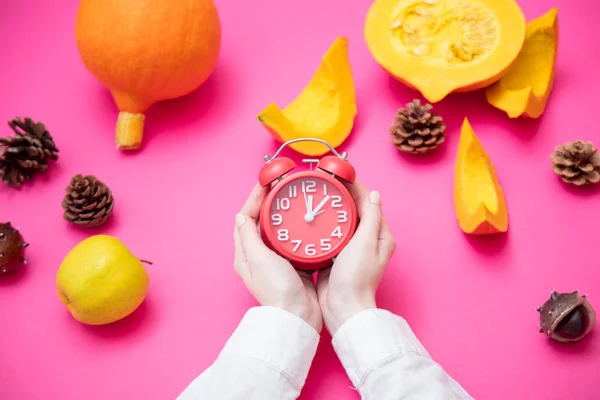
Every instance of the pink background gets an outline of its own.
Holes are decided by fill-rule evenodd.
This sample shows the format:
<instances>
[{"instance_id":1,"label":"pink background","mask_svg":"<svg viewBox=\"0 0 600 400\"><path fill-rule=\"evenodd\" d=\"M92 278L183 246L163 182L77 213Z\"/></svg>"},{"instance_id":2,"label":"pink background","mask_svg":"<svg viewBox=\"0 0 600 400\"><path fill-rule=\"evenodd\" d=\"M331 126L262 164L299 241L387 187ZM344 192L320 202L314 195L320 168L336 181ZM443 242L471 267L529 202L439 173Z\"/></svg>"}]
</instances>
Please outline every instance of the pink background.
<instances>
[{"instance_id":1,"label":"pink background","mask_svg":"<svg viewBox=\"0 0 600 400\"><path fill-rule=\"evenodd\" d=\"M0 221L12 220L31 244L26 253L30 263L24 273L0 281L0 399L174 399L191 380L211 364L247 308L256 304L232 269L232 220L255 182L264 155L278 147L257 120L257 113L272 100L285 106L306 84L329 45L339 34L350 38L350 57L356 83L359 114L354 132L344 146L362 181L382 193L385 213L399 246L379 290L379 305L404 316L432 355L477 399L599 399L600 389L594 377L600 367L600 339L597 331L575 345L558 345L539 334L537 309L554 289L562 291L582 290L600 311L600 268L598 257L600 187L583 189L567 187L552 172L549 156L557 144L580 138L600 142L596 106L600 101L597 61L600 56L597 31L600 6L592 0L519 1L529 20L556 5L560 7L561 42L555 90L545 116L538 121L512 121L486 103L481 93L450 97L435 107L448 123L448 140L440 151L428 157L412 158L399 153L391 143L387 130L397 108L418 95L390 79L371 58L361 32L370 1L324 0L283 1L275 0L217 0L224 32L220 64L211 79L192 96L154 106L148 114L144 150L133 155L115 150L114 131L117 111L110 96L86 71L79 60L73 37L73 22L77 4L76 0L34 1L3 1L0 16L1 69L0 115L5 122L16 116L30 116L47 124L60 149L60 159L48 172L20 190L0 189ZM122 322L102 327L87 327L72 320L55 292L55 274L62 259L77 242L97 232L119 236L140 258L152 260L150 296L140 309ZM452 200L453 168L461 121L467 115L497 167L510 209L510 231L506 236L467 238L457 227ZM61 200L70 177L77 173L94 174L110 186L117 200L112 223L93 232L72 227L62 220ZM325 333L301 398L305 399L358 399L330 346L330 337ZM13 133L5 124L0 136Z\"/></svg>"}]
</instances>

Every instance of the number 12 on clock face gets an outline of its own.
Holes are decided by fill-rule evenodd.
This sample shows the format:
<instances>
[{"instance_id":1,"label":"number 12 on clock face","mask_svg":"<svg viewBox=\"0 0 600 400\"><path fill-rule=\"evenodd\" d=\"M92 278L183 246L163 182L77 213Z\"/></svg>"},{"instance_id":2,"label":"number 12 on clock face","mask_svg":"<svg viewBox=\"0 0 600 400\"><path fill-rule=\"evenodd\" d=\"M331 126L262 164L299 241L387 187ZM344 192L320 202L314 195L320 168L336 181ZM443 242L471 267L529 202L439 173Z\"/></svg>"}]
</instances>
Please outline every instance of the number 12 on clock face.
<instances>
[{"instance_id":1,"label":"number 12 on clock face","mask_svg":"<svg viewBox=\"0 0 600 400\"><path fill-rule=\"evenodd\" d=\"M334 178L327 177L301 178L287 181L278 188L270 209L270 228L274 234L275 246L283 253L289 254L291 258L303 259L320 257L325 258L337 254L346 243L356 223L356 215L352 211L353 200L345 187Z\"/></svg>"}]
</instances>

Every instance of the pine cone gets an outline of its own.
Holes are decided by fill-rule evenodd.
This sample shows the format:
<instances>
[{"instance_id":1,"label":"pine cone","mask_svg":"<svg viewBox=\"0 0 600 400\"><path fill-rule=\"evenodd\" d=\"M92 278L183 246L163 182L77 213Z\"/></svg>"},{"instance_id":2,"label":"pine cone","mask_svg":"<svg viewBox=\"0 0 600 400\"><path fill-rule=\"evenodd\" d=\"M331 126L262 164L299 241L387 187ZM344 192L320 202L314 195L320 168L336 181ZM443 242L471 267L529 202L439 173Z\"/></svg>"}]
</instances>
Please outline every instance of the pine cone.
<instances>
[{"instance_id":1,"label":"pine cone","mask_svg":"<svg viewBox=\"0 0 600 400\"><path fill-rule=\"evenodd\" d=\"M89 227L99 226L105 223L111 215L114 207L114 201L110 189L102 182L95 177L90 175L86 176L79 174L72 178L69 186L66 190L67 193L62 202L62 206L65 210L63 216L66 221L79 225Z\"/></svg>"},{"instance_id":2,"label":"pine cone","mask_svg":"<svg viewBox=\"0 0 600 400\"><path fill-rule=\"evenodd\" d=\"M7 186L17 187L21 186L24 181L31 180L36 173L47 171L49 161L58 159L58 150L50 134L42 123L35 122L28 118L23 121L17 117L8 123L15 133L13 137L0 138L0 177Z\"/></svg>"},{"instance_id":3,"label":"pine cone","mask_svg":"<svg viewBox=\"0 0 600 400\"><path fill-rule=\"evenodd\" d=\"M587 184L600 182L600 155L591 141L586 143L581 140L574 142L567 142L562 145L557 147L555 151L552 155L553 169L556 174L559 175L564 182L574 184L579 186Z\"/></svg>"},{"instance_id":4,"label":"pine cone","mask_svg":"<svg viewBox=\"0 0 600 400\"><path fill-rule=\"evenodd\" d=\"M399 109L396 114L395 119L395 123L391 125L390 132L392 135L392 141L399 150L412 153L422 154L431 152L445 141L445 125L441 116L431 112L432 108L431 104L420 105L420 100L416 99L406 105L406 109Z\"/></svg>"}]
</instances>

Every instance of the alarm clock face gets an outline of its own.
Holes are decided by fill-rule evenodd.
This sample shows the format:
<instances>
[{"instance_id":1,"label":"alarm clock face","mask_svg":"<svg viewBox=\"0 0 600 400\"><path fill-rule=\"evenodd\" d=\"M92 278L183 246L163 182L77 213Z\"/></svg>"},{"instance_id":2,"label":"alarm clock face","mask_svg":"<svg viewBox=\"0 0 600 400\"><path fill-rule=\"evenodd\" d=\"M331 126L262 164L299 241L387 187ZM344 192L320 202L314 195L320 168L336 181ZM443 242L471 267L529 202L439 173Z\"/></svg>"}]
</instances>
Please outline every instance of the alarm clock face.
<instances>
[{"instance_id":1,"label":"alarm clock face","mask_svg":"<svg viewBox=\"0 0 600 400\"><path fill-rule=\"evenodd\" d=\"M357 222L357 215L354 201L346 187L336 179L324 173L316 172L301 172L287 177L274 187L266 200L268 208L266 215L261 216L261 227L272 248L281 255L293 261L309 265L329 260L337 255L349 241L355 230Z\"/></svg>"}]
</instances>

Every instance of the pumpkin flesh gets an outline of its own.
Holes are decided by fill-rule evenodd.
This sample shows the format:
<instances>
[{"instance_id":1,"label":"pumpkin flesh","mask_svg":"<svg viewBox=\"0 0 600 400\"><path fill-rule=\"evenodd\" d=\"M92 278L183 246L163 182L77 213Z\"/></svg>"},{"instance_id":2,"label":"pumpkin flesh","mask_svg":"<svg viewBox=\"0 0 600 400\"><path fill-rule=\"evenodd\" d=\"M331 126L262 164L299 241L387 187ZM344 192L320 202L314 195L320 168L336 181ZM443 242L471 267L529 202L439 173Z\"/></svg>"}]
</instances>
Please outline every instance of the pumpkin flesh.
<instances>
[{"instance_id":1,"label":"pumpkin flesh","mask_svg":"<svg viewBox=\"0 0 600 400\"><path fill-rule=\"evenodd\" d=\"M348 39L339 36L330 47L323 57L321 63L309 82L298 96L286 107L282 110L274 103L269 104L258 116L259 120L272 136L281 143L298 138L318 138L326 141L335 148L342 144L352 131L357 110L355 87L348 57ZM321 143L311 142L299 142L289 145L292 149L304 155L317 156L327 153L330 149Z\"/></svg>"},{"instance_id":2,"label":"pumpkin flesh","mask_svg":"<svg viewBox=\"0 0 600 400\"><path fill-rule=\"evenodd\" d=\"M490 234L508 231L508 213L503 190L497 179L495 168L489 156L476 136L467 118L465 118L461 131L455 167L454 198L456 213L460 228L467 234Z\"/></svg>"},{"instance_id":3,"label":"pumpkin flesh","mask_svg":"<svg viewBox=\"0 0 600 400\"><path fill-rule=\"evenodd\" d=\"M541 116L545 110L554 83L558 45L558 8L553 8L543 15L529 22L527 28L527 36L522 50L516 61L502 78L486 90L486 97L488 102L495 107L506 112L510 118L524 117L537 118Z\"/></svg>"},{"instance_id":4,"label":"pumpkin flesh","mask_svg":"<svg viewBox=\"0 0 600 400\"><path fill-rule=\"evenodd\" d=\"M476 90L487 86L499 79L516 59L525 39L527 21L515 0L375 0L368 12L365 24L365 37L369 50L377 62L391 75L408 86L418 90L430 103L438 102L451 93Z\"/></svg>"}]
</instances>

